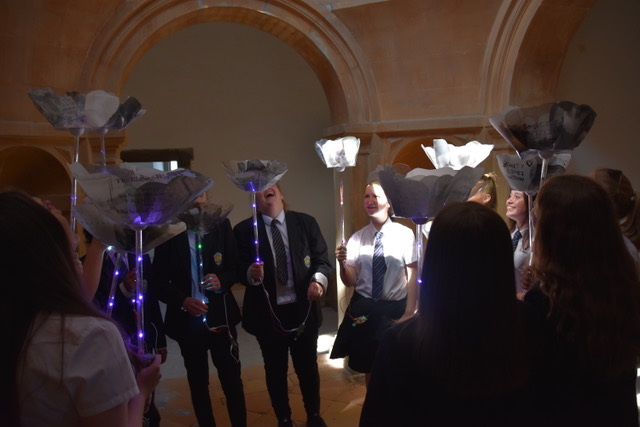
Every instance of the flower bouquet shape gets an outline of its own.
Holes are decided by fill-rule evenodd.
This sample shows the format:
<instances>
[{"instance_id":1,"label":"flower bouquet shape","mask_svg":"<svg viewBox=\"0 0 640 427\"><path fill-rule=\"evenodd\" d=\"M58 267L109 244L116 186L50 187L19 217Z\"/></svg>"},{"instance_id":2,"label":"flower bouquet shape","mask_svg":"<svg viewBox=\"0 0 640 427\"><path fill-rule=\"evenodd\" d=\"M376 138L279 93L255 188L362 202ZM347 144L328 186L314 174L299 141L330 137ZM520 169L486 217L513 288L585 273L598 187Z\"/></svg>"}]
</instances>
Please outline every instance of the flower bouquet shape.
<instances>
[{"instance_id":1,"label":"flower bouquet shape","mask_svg":"<svg viewBox=\"0 0 640 427\"><path fill-rule=\"evenodd\" d=\"M484 169L465 166L457 171L448 167L432 170L418 168L410 170L404 163L391 166L379 166L377 170L380 183L393 209L395 216L411 219L416 225L416 246L418 257L418 277L421 277L422 235L422 228L429 218L433 218L446 204L466 201L472 188L484 173Z\"/></svg>"},{"instance_id":2,"label":"flower bouquet shape","mask_svg":"<svg viewBox=\"0 0 640 427\"><path fill-rule=\"evenodd\" d=\"M328 168L334 168L337 172L341 173L348 167L352 167L356 165L360 142L358 138L350 136L332 140L322 139L315 142L315 149L321 159ZM345 245L344 216L344 192L343 177L340 173L339 186L340 226L341 232L341 242Z\"/></svg>"},{"instance_id":3,"label":"flower bouquet shape","mask_svg":"<svg viewBox=\"0 0 640 427\"><path fill-rule=\"evenodd\" d=\"M85 192L95 206L102 211L104 217L112 222L129 226L135 233L136 275L136 292L138 353L142 354L144 350L143 275L143 231L147 226L167 224L196 199L213 185L213 179L192 171L181 169L168 172L125 164L119 168L108 168L95 173L89 173L80 163L71 163L70 169Z\"/></svg>"},{"instance_id":4,"label":"flower bouquet shape","mask_svg":"<svg viewBox=\"0 0 640 427\"><path fill-rule=\"evenodd\" d=\"M356 165L357 157L360 145L360 140L352 136L347 136L333 140L323 139L315 142L315 147L316 151L327 168L333 168L342 173L347 167L353 167Z\"/></svg>"},{"instance_id":5,"label":"flower bouquet shape","mask_svg":"<svg viewBox=\"0 0 640 427\"><path fill-rule=\"evenodd\" d=\"M76 206L76 216L79 223L93 236L108 246L107 253L114 265L114 271L109 290L107 308L107 314L111 315L115 302L115 292L117 285L121 261L126 259L126 253L135 253L136 243L136 233L127 225L116 223L104 216L103 211L94 205L90 198L85 198L82 204ZM180 233L186 230L186 225L182 222L168 224L147 226L142 231L142 254L147 253L156 247Z\"/></svg>"},{"instance_id":6,"label":"flower bouquet shape","mask_svg":"<svg viewBox=\"0 0 640 427\"><path fill-rule=\"evenodd\" d=\"M29 89L28 94L38 111L43 114L56 130L65 130L71 133L74 138L72 161L77 163L79 159L79 139L86 129L98 129L105 125L118 109L119 99L113 94L100 90L95 90L86 94L75 92L69 92L65 95L58 96L51 88ZM75 177L72 177L72 184L70 202L70 210L71 214L70 223L72 230L76 230L75 209L77 202L77 183Z\"/></svg>"},{"instance_id":7,"label":"flower bouquet shape","mask_svg":"<svg viewBox=\"0 0 640 427\"><path fill-rule=\"evenodd\" d=\"M256 262L260 262L259 251L259 245L257 219L257 209L255 197L255 193L263 191L277 183L287 171L287 164L276 160L262 160L250 159L252 160L234 161L224 161L222 164L230 180L239 188L244 191L251 193L251 200L254 234L254 242L256 257Z\"/></svg>"},{"instance_id":8,"label":"flower bouquet shape","mask_svg":"<svg viewBox=\"0 0 640 427\"><path fill-rule=\"evenodd\" d=\"M466 166L471 167L475 167L488 157L495 145L487 144L483 144L477 141L470 141L463 146L457 146L450 144L444 139L433 139L433 147L421 145L425 153L436 169L448 167L454 170L459 170Z\"/></svg>"},{"instance_id":9,"label":"flower bouquet shape","mask_svg":"<svg viewBox=\"0 0 640 427\"><path fill-rule=\"evenodd\" d=\"M193 201L213 185L212 179L193 171L182 169L167 172L154 169L124 164L119 168L111 167L91 174L80 163L72 163L70 169L87 195L97 207L103 210L105 216L114 222L143 228L149 225L162 225L170 222Z\"/></svg>"},{"instance_id":10,"label":"flower bouquet shape","mask_svg":"<svg viewBox=\"0 0 640 427\"><path fill-rule=\"evenodd\" d=\"M568 101L546 103L538 106L525 108L510 106L498 114L488 119L491 124L516 151L522 159L530 154L536 154L543 159L540 182L543 183L547 176L548 161L555 153L572 151L581 143L592 127L596 117L596 113L589 105L579 104Z\"/></svg>"}]
</instances>

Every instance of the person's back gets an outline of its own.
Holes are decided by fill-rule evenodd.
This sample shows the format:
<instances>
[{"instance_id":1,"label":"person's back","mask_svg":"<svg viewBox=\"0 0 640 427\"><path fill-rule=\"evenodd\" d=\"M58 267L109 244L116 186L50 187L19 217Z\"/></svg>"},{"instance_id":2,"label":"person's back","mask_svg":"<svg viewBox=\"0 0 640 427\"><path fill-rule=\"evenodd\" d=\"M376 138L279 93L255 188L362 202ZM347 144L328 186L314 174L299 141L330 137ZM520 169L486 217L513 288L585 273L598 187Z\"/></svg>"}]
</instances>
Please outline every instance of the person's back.
<instances>
[{"instance_id":1,"label":"person's back","mask_svg":"<svg viewBox=\"0 0 640 427\"><path fill-rule=\"evenodd\" d=\"M3 423L16 427L91 425L141 425L145 401L159 380L159 359L135 376L130 358L117 326L103 315L89 302L85 286L73 258L70 229L58 210L17 191L0 192L0 234L4 237L0 252L0 265L4 279L3 297L0 301L0 321L8 326L5 338L5 362L0 365L0 388L2 397L0 407Z\"/></svg>"},{"instance_id":2,"label":"person's back","mask_svg":"<svg viewBox=\"0 0 640 427\"><path fill-rule=\"evenodd\" d=\"M447 426L467 425L496 426L526 425L529 420L529 383L530 373L529 348L525 336L525 319L515 295L511 244L507 226L497 213L479 204L468 202L446 206L435 219L425 254L418 314L413 318L397 325L386 334L377 354L360 422L360 427L402 425L424 425Z\"/></svg>"},{"instance_id":3,"label":"person's back","mask_svg":"<svg viewBox=\"0 0 640 427\"><path fill-rule=\"evenodd\" d=\"M542 425L595 425L638 426L638 418L635 387L636 364L640 355L640 289L633 262L625 246L613 207L605 191L590 178L566 175L553 178L545 183L538 195L535 210L537 219L533 255L533 272L539 283L525 295L525 301L536 307L547 320L555 344L544 358L548 361L547 375L539 377L539 388L546 391L537 395Z\"/></svg>"}]
</instances>

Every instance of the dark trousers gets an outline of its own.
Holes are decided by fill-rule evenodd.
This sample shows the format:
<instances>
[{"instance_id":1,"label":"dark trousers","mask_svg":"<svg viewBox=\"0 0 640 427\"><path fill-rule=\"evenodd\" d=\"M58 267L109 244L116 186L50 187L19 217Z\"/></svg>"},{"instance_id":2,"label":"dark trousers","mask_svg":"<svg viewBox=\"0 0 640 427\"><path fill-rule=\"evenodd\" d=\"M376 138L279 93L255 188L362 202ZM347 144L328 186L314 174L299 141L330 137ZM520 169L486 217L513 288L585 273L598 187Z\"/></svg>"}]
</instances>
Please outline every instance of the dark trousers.
<instances>
[{"instance_id":1,"label":"dark trousers","mask_svg":"<svg viewBox=\"0 0 640 427\"><path fill-rule=\"evenodd\" d=\"M280 420L291 418L291 410L289 405L287 372L289 361L288 356L290 352L296 374L298 378L305 409L308 416L318 415L320 406L320 381L317 360L317 351L318 329L307 329L295 340L296 334L285 335L274 332L273 334L257 336L264 362L267 387L276 416Z\"/></svg>"},{"instance_id":2,"label":"dark trousers","mask_svg":"<svg viewBox=\"0 0 640 427\"><path fill-rule=\"evenodd\" d=\"M232 342L226 330L219 332L211 332L203 325L202 330L178 341L186 370L194 411L200 427L215 427L216 423L214 418L209 391L209 375L208 352L210 352L213 363L217 370L219 379L226 398L229 416L233 427L243 427L247 426L246 415L246 407L241 374L241 367L237 347L232 347ZM235 327L231 327L231 332L235 343L237 335Z\"/></svg>"}]
</instances>

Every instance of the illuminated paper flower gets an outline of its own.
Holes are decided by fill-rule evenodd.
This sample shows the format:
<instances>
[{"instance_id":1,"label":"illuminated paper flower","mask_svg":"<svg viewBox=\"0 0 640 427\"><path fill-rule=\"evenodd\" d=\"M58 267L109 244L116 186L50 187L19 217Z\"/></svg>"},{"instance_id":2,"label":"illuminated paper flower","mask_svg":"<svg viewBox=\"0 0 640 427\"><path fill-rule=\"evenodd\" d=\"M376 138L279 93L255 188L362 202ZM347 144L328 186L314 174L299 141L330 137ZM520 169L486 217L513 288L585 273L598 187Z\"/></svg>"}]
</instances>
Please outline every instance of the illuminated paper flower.
<instances>
[{"instance_id":1,"label":"illuminated paper flower","mask_svg":"<svg viewBox=\"0 0 640 427\"><path fill-rule=\"evenodd\" d=\"M488 144L482 144L477 141L471 141L463 146L456 146L448 143L443 139L433 139L433 147L421 145L426 154L433 164L436 169L447 167L458 170L465 166L471 167L475 167L488 157L494 145Z\"/></svg>"},{"instance_id":2,"label":"illuminated paper flower","mask_svg":"<svg viewBox=\"0 0 640 427\"><path fill-rule=\"evenodd\" d=\"M229 178L242 190L254 193L263 191L272 186L287 172L287 164L273 160L254 160L234 161L225 161L222 164L226 171Z\"/></svg>"},{"instance_id":3,"label":"illuminated paper flower","mask_svg":"<svg viewBox=\"0 0 640 427\"><path fill-rule=\"evenodd\" d=\"M334 140L321 139L315 143L315 148L317 153L328 168L335 168L339 172L344 171L346 167L352 167L356 165L358 150L359 152L360 140L352 136L348 136Z\"/></svg>"},{"instance_id":4,"label":"illuminated paper flower","mask_svg":"<svg viewBox=\"0 0 640 427\"><path fill-rule=\"evenodd\" d=\"M68 92L67 95L57 96L51 88L29 89L28 94L35 106L55 128L59 130L82 129L97 129L103 127L116 112L120 106L119 98L113 94L100 90L95 90L86 94L75 92Z\"/></svg>"},{"instance_id":5,"label":"illuminated paper flower","mask_svg":"<svg viewBox=\"0 0 640 427\"><path fill-rule=\"evenodd\" d=\"M124 164L121 168L112 168L102 169L98 172L90 173L79 163L71 163L70 169L80 185L96 206L104 211L104 215L115 223L137 226L160 225L168 223L209 188L214 184L212 179L192 171L182 169L166 172L150 168L135 167L131 165Z\"/></svg>"},{"instance_id":6,"label":"illuminated paper flower","mask_svg":"<svg viewBox=\"0 0 640 427\"><path fill-rule=\"evenodd\" d=\"M135 253L135 246L136 242L135 232L127 225L115 223L109 218L104 215L102 210L95 205L89 198L86 198L83 204L76 206L76 217L79 223L93 236L108 246L113 246L119 252L126 252ZM182 222L177 223L153 226L148 226L142 230L143 245L142 246L142 252L146 253L178 234L186 230L186 225Z\"/></svg>"},{"instance_id":7,"label":"illuminated paper flower","mask_svg":"<svg viewBox=\"0 0 640 427\"><path fill-rule=\"evenodd\" d=\"M382 187L392 206L395 216L411 219L418 224L425 218L433 218L445 205L449 203L466 201L472 188L480 178L484 172L483 168L477 168L463 167L459 172L448 167L432 170L418 168L409 170L407 165L397 165L393 166L378 167L378 176Z\"/></svg>"},{"instance_id":8,"label":"illuminated paper flower","mask_svg":"<svg viewBox=\"0 0 640 427\"><path fill-rule=\"evenodd\" d=\"M178 214L177 218L186 224L186 228L191 231L202 234L206 234L222 223L227 217L233 209L233 204L223 204L207 203L203 205L192 207Z\"/></svg>"},{"instance_id":9,"label":"illuminated paper flower","mask_svg":"<svg viewBox=\"0 0 640 427\"><path fill-rule=\"evenodd\" d=\"M526 151L543 152L555 152L572 150L579 145L590 130L594 122L596 115L595 111L586 105L580 105L567 101L561 101L528 108L522 108L511 106L489 119L494 128L509 142L521 157Z\"/></svg>"},{"instance_id":10,"label":"illuminated paper flower","mask_svg":"<svg viewBox=\"0 0 640 427\"><path fill-rule=\"evenodd\" d=\"M497 154L496 157L500 169L512 190L520 191L533 194L537 193L540 188L543 163L544 160L535 154L524 155L522 159L519 155L503 154ZM549 177L560 175L564 173L571 159L571 153L556 153L548 160L547 175Z\"/></svg>"}]
</instances>

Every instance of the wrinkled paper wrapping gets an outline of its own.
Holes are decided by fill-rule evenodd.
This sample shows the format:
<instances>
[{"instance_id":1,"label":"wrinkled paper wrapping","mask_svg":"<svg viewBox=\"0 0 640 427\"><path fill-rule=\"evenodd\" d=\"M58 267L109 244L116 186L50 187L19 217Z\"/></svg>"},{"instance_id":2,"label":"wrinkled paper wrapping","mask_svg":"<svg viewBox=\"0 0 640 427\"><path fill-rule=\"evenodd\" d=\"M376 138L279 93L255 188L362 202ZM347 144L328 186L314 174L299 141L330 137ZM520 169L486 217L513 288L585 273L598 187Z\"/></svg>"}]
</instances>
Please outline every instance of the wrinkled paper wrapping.
<instances>
[{"instance_id":1,"label":"wrinkled paper wrapping","mask_svg":"<svg viewBox=\"0 0 640 427\"><path fill-rule=\"evenodd\" d=\"M128 225L116 223L104 215L102 210L95 205L90 199L85 199L83 204L75 207L77 220L90 234L104 243L109 246L113 246L119 252L126 252L135 253L135 233ZM178 234L186 230L186 225L182 222L177 223L153 226L147 226L142 232L142 237L143 241L142 252L146 253Z\"/></svg>"},{"instance_id":2,"label":"wrinkled paper wrapping","mask_svg":"<svg viewBox=\"0 0 640 427\"><path fill-rule=\"evenodd\" d=\"M569 101L560 101L527 108L522 108L511 106L494 116L489 118L489 122L513 147L521 157L529 151L538 152L555 152L572 150L580 144L590 130L595 120L596 112L587 105L579 105Z\"/></svg>"},{"instance_id":3,"label":"wrinkled paper wrapping","mask_svg":"<svg viewBox=\"0 0 640 427\"><path fill-rule=\"evenodd\" d=\"M95 90L86 94L75 92L68 92L67 95L57 96L51 88L29 89L28 94L35 106L55 128L59 130L97 128L102 128L116 112L120 106L119 97L102 90Z\"/></svg>"},{"instance_id":4,"label":"wrinkled paper wrapping","mask_svg":"<svg viewBox=\"0 0 640 427\"><path fill-rule=\"evenodd\" d=\"M521 157L517 155L505 154L497 154L496 156L500 170L504 176L512 190L521 191L527 193L537 193L540 188L542 166L543 160L537 155L531 154ZM548 160L547 173L548 178L559 175L564 173L571 159L571 153L556 153Z\"/></svg>"},{"instance_id":5,"label":"wrinkled paper wrapping","mask_svg":"<svg viewBox=\"0 0 640 427\"><path fill-rule=\"evenodd\" d=\"M182 169L166 172L154 169L135 167L125 164L120 168L108 168L95 173L90 173L79 163L71 163L70 169L87 196L91 198L94 205L104 211L104 216L116 223L133 226L162 225L167 223L174 219L178 213L184 210L197 198L213 185L213 179L192 171Z\"/></svg>"},{"instance_id":6,"label":"wrinkled paper wrapping","mask_svg":"<svg viewBox=\"0 0 640 427\"><path fill-rule=\"evenodd\" d=\"M233 205L228 203L222 204L208 203L203 206L192 207L178 214L178 219L186 224L186 228L191 231L198 233L202 235L210 232L224 221L233 209Z\"/></svg>"},{"instance_id":7,"label":"wrinkled paper wrapping","mask_svg":"<svg viewBox=\"0 0 640 427\"><path fill-rule=\"evenodd\" d=\"M360 139L350 136L332 140L322 139L315 142L315 148L317 153L325 164L327 168L335 168L340 172L344 171L346 167L352 167L356 165L357 157L360 144Z\"/></svg>"},{"instance_id":8,"label":"wrinkled paper wrapping","mask_svg":"<svg viewBox=\"0 0 640 427\"><path fill-rule=\"evenodd\" d=\"M455 170L459 170L466 166L471 167L475 167L488 157L495 145L487 144L482 144L477 141L471 141L463 146L456 146L448 143L443 139L433 139L433 147L421 145L425 153L436 169L447 167L451 168Z\"/></svg>"},{"instance_id":9,"label":"wrinkled paper wrapping","mask_svg":"<svg viewBox=\"0 0 640 427\"><path fill-rule=\"evenodd\" d=\"M274 160L253 160L235 161L224 161L222 164L232 182L234 182L238 188L245 191L254 193L263 191L277 183L287 171L287 164Z\"/></svg>"},{"instance_id":10,"label":"wrinkled paper wrapping","mask_svg":"<svg viewBox=\"0 0 640 427\"><path fill-rule=\"evenodd\" d=\"M405 172L409 168L405 165L378 167L378 176L382 187L392 206L395 216L411 219L418 224L421 219L432 218L448 203L466 201L472 188L480 178L484 172L483 168L463 167L459 172L448 167L432 170L418 168Z\"/></svg>"}]
</instances>

